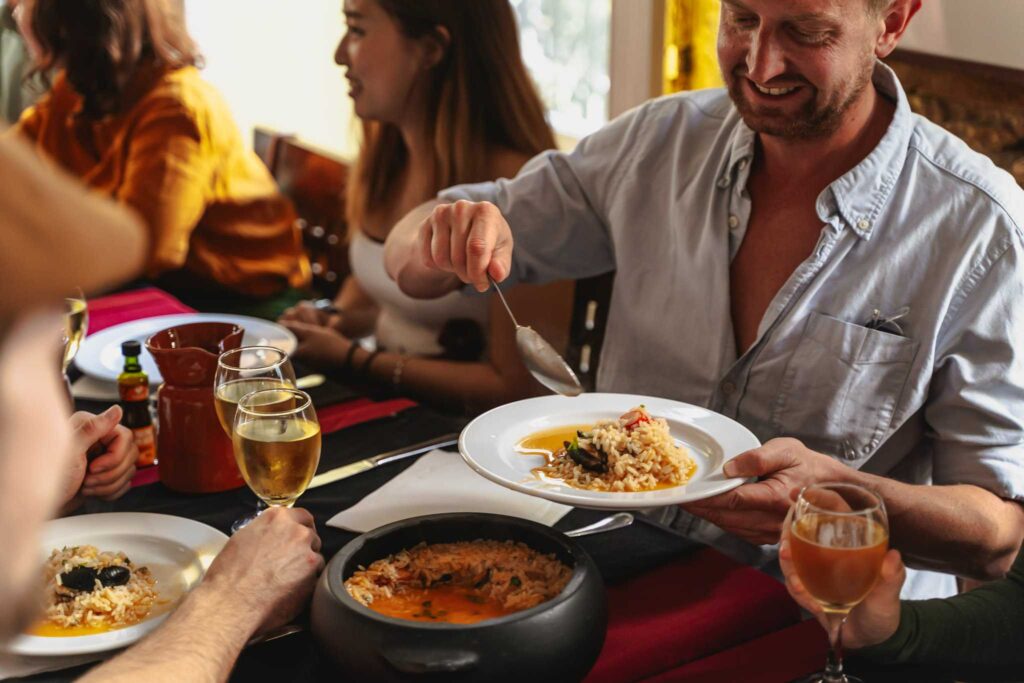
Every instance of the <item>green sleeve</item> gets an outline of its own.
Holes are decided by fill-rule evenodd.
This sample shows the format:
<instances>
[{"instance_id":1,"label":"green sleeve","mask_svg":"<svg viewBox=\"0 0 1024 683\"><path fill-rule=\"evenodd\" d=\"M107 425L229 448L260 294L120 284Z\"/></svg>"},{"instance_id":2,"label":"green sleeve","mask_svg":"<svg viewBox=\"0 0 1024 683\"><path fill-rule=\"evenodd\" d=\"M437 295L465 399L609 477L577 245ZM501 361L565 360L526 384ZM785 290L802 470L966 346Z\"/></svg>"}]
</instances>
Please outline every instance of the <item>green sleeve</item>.
<instances>
[{"instance_id":1,"label":"green sleeve","mask_svg":"<svg viewBox=\"0 0 1024 683\"><path fill-rule=\"evenodd\" d=\"M991 582L971 591L950 598L921 601L904 601L901 606L900 624L895 634L884 643L858 651L859 655L875 660L896 663L996 666L1021 662L1024 650L1024 553L1020 553L1006 578Z\"/></svg>"}]
</instances>

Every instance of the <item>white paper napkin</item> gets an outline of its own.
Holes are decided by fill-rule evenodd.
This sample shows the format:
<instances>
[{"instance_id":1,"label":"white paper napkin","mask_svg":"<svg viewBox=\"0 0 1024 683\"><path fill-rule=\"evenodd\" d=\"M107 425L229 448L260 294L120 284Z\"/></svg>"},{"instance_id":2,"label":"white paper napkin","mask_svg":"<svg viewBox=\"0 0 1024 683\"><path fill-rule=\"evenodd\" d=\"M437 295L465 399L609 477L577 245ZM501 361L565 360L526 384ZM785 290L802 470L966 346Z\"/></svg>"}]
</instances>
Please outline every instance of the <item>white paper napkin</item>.
<instances>
[{"instance_id":1,"label":"white paper napkin","mask_svg":"<svg viewBox=\"0 0 1024 683\"><path fill-rule=\"evenodd\" d=\"M417 462L354 506L342 511L328 521L327 525L362 533L390 523L422 515L461 512L496 513L527 519L551 526L569 511L570 507L508 489L486 479L472 470L457 453L435 450L421 457Z\"/></svg>"}]
</instances>

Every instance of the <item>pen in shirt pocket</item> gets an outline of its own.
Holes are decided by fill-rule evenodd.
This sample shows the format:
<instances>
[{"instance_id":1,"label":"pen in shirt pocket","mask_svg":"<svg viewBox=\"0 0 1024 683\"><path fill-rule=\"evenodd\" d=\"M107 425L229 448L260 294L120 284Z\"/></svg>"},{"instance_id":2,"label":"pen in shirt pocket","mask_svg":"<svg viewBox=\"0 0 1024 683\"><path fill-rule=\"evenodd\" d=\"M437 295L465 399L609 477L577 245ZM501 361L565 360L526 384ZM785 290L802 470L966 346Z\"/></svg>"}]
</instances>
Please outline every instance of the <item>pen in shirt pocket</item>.
<instances>
[{"instance_id":1,"label":"pen in shirt pocket","mask_svg":"<svg viewBox=\"0 0 1024 683\"><path fill-rule=\"evenodd\" d=\"M890 314L882 314L879 308L873 309L871 318L862 325L870 329L877 330L900 336L905 336L904 330L898 321L906 316L910 310L909 306L905 306Z\"/></svg>"}]
</instances>

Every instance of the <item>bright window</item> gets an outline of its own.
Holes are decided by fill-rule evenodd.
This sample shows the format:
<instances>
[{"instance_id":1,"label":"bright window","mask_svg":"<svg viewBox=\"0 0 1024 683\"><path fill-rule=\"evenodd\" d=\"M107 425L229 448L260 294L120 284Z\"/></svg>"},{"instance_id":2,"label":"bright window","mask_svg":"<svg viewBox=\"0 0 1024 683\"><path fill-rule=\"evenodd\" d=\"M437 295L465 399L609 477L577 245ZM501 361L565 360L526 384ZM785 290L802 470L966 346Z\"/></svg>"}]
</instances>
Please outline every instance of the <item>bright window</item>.
<instances>
[{"instance_id":1,"label":"bright window","mask_svg":"<svg viewBox=\"0 0 1024 683\"><path fill-rule=\"evenodd\" d=\"M551 124L557 133L579 139L599 128L608 120L610 34L611 22L611 0L510 0L519 19L521 47L525 62L538 87L548 109Z\"/></svg>"}]
</instances>

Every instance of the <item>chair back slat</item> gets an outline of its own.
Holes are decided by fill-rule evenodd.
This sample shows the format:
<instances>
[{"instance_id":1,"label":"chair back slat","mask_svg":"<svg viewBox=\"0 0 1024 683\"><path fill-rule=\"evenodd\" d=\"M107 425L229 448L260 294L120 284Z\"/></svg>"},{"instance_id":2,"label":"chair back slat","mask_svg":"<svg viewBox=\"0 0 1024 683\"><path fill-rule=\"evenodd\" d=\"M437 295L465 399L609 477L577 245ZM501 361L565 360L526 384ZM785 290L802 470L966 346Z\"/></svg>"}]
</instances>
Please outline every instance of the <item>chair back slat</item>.
<instances>
[{"instance_id":1,"label":"chair back slat","mask_svg":"<svg viewBox=\"0 0 1024 683\"><path fill-rule=\"evenodd\" d=\"M291 200L299 217L298 225L302 233L304 246L311 263L313 272L313 286L317 294L332 298L349 272L347 248L345 212L345 188L349 170L348 164L331 154L304 144L290 135L277 135L258 128L254 137L254 146L265 154L263 158L275 179L281 192Z\"/></svg>"}]
</instances>

